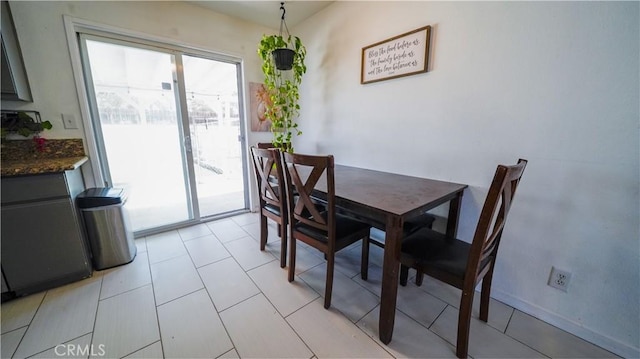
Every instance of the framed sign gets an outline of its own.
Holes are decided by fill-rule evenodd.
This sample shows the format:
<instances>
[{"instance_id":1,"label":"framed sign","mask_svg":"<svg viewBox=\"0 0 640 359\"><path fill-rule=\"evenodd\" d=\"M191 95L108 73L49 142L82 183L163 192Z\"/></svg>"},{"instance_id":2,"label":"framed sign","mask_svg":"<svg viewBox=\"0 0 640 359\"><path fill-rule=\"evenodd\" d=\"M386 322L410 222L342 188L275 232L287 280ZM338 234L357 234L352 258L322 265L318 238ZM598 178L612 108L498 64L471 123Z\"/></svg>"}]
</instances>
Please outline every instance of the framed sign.
<instances>
[{"instance_id":1,"label":"framed sign","mask_svg":"<svg viewBox=\"0 0 640 359\"><path fill-rule=\"evenodd\" d=\"M400 77L423 73L428 71L428 60L429 54L431 26L427 26L402 34L380 42L362 48L361 84L365 84Z\"/></svg>"}]
</instances>

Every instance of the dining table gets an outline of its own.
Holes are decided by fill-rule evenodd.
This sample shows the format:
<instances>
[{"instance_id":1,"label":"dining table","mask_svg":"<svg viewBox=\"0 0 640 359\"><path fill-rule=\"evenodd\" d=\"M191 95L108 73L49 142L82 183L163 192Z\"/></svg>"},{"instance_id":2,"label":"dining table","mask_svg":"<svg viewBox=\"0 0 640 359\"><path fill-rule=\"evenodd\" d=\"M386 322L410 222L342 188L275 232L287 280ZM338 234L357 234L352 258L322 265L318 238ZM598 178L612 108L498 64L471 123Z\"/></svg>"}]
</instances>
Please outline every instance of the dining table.
<instances>
[{"instance_id":1,"label":"dining table","mask_svg":"<svg viewBox=\"0 0 640 359\"><path fill-rule=\"evenodd\" d=\"M385 238L379 322L379 339L387 345L392 339L395 317L397 294L398 289L401 245L403 233L403 225L405 221L444 204L449 202L446 230L446 235L456 236L462 197L467 185L438 180L341 165L335 165L334 171L336 207L353 214L385 232ZM318 198L327 193L326 183L320 182L316 188Z\"/></svg>"}]
</instances>

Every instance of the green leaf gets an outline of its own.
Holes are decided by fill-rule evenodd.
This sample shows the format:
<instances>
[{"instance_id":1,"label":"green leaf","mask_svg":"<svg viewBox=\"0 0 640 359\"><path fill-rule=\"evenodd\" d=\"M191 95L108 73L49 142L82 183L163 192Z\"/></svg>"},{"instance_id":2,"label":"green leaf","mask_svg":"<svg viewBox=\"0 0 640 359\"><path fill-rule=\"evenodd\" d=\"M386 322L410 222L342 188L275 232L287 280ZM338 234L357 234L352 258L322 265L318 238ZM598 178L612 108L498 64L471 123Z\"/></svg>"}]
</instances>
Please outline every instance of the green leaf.
<instances>
[{"instance_id":1,"label":"green leaf","mask_svg":"<svg viewBox=\"0 0 640 359\"><path fill-rule=\"evenodd\" d=\"M32 132L32 131L25 127L24 127L17 129L17 133L25 137L28 137Z\"/></svg>"}]
</instances>

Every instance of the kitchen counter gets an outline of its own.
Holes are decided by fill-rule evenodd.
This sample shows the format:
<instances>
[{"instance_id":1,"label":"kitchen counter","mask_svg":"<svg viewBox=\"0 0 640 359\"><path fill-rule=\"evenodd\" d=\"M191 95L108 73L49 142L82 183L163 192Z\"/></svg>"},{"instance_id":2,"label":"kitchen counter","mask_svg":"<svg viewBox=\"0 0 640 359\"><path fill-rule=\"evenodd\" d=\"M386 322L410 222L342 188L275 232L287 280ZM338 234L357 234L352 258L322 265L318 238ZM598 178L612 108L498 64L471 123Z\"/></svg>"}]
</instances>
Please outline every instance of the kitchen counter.
<instances>
[{"instance_id":1,"label":"kitchen counter","mask_svg":"<svg viewBox=\"0 0 640 359\"><path fill-rule=\"evenodd\" d=\"M21 296L52 288L91 276L92 272L89 250L84 236L81 221L75 199L78 194L86 189L80 168L88 159L84 152L82 139L27 139L2 142L1 162L0 166L2 191L0 236L2 240L0 253L4 283L3 297ZM36 220L38 225L32 225Z\"/></svg>"},{"instance_id":2,"label":"kitchen counter","mask_svg":"<svg viewBox=\"0 0 640 359\"><path fill-rule=\"evenodd\" d=\"M7 141L3 144L2 151L2 159L0 169L0 173L1 177L28 175L32 175L58 173L76 169L89 160L85 153L81 139L53 139L45 141L42 145L30 140Z\"/></svg>"}]
</instances>

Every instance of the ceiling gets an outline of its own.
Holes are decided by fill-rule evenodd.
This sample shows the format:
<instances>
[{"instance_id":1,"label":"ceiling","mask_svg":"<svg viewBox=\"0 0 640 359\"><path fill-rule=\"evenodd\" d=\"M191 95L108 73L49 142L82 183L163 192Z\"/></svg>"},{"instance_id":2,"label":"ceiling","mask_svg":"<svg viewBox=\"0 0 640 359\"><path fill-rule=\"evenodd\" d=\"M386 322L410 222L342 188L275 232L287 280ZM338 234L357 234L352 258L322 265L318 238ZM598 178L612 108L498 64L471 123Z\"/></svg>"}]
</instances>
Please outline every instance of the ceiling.
<instances>
[{"instance_id":1,"label":"ceiling","mask_svg":"<svg viewBox=\"0 0 640 359\"><path fill-rule=\"evenodd\" d=\"M190 1L189 2L212 10L216 12L228 15L235 17L271 28L278 29L280 25L280 21L282 13L280 9L280 1L217 1ZM298 0L294 1L285 2L286 13L285 18L288 27L293 27L329 5L334 1L314 1Z\"/></svg>"}]
</instances>

